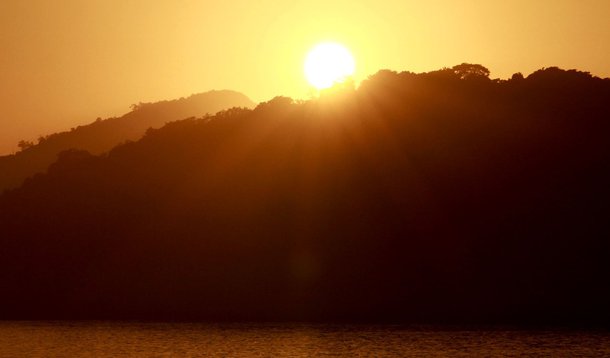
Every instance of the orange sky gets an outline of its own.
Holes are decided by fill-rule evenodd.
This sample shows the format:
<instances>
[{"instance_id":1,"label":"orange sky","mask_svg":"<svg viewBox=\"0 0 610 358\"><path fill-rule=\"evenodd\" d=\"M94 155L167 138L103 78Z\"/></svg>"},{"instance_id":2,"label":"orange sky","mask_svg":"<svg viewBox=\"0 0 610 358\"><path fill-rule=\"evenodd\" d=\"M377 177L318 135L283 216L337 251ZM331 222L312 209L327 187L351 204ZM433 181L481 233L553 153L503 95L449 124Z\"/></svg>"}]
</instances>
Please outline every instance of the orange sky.
<instances>
[{"instance_id":1,"label":"orange sky","mask_svg":"<svg viewBox=\"0 0 610 358\"><path fill-rule=\"evenodd\" d=\"M358 81L383 68L421 72L465 62L480 63L490 68L493 77L505 78L518 71L528 74L541 67L555 66L585 70L602 77L610 77L610 0L485 0L453 1L366 0L352 1L312 0L305 1L271 0L208 1L204 0L1 0L0 5L0 155L14 151L18 140L28 139L90 122L96 118L122 114L134 103L176 98L213 89L232 89L241 91L256 101L265 101L277 95L306 98L309 90L301 69L307 50L318 42L329 40L344 43L354 54L357 64L355 77Z\"/></svg>"}]
</instances>

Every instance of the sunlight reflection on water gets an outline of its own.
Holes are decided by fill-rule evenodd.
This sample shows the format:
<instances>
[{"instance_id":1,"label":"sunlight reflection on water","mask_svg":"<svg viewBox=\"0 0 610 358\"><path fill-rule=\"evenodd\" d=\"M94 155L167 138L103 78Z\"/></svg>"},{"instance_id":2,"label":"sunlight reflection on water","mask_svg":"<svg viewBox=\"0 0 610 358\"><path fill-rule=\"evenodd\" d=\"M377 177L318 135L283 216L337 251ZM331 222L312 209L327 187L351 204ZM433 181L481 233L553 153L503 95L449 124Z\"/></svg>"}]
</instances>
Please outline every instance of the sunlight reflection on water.
<instances>
[{"instance_id":1,"label":"sunlight reflection on water","mask_svg":"<svg viewBox=\"0 0 610 358\"><path fill-rule=\"evenodd\" d=\"M435 327L370 326L360 325L243 324L128 323L124 322L0 322L0 357L205 357L214 356L237 357L308 357L331 356L362 357L434 357L499 356L606 357L610 356L610 333L560 330L547 330L529 331L502 329L446 329Z\"/></svg>"}]
</instances>

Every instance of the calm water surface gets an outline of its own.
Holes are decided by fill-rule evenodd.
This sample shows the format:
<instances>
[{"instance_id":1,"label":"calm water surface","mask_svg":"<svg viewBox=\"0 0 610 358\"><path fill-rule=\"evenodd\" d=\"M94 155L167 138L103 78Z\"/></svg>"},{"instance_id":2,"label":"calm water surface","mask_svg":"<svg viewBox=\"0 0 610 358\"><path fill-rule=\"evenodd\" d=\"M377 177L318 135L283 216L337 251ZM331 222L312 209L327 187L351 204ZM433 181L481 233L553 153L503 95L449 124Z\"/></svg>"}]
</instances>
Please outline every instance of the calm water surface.
<instances>
[{"instance_id":1,"label":"calm water surface","mask_svg":"<svg viewBox=\"0 0 610 358\"><path fill-rule=\"evenodd\" d=\"M229 325L193 324L87 322L0 322L0 357L207 357L211 356L230 357L308 357L331 356L360 357L495 357L547 356L552 357L610 357L610 334L606 332L594 332L559 330L547 330L529 331L505 329L448 329L427 327L332 325L266 324L233 324Z\"/></svg>"}]
</instances>

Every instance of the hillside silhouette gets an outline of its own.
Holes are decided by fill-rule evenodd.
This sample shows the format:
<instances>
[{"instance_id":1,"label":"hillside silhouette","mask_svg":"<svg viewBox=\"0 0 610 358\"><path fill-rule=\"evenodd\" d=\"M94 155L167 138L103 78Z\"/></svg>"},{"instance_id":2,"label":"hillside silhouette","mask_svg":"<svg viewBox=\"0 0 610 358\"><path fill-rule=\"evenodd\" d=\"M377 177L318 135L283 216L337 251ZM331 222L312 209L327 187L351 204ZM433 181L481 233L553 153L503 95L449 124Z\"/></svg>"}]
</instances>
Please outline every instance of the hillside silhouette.
<instances>
[{"instance_id":1,"label":"hillside silhouette","mask_svg":"<svg viewBox=\"0 0 610 358\"><path fill-rule=\"evenodd\" d=\"M305 102L279 96L252 109L230 109L212 116L176 121L146 133L142 140L117 146L105 154L94 155L82 150L63 151L45 174L38 174L0 197L0 318L56 319L95 318L436 322L537 323L610 323L610 253L608 215L610 211L610 81L580 71L545 68L525 77L517 73L509 80L492 80L484 66L466 64L422 74L382 70L362 83L357 89L346 87Z\"/></svg>"},{"instance_id":2,"label":"hillside silhouette","mask_svg":"<svg viewBox=\"0 0 610 358\"><path fill-rule=\"evenodd\" d=\"M54 162L61 151L72 149L85 150L94 154L100 154L109 150L115 146L126 141L134 141L140 139L148 128L159 128L167 122L208 114L212 114L225 109L235 107L253 108L255 104L243 94L233 91L223 90L196 94L189 97L180 99L153 103L142 103L132 106L132 111L120 117L104 119L99 118L93 123L74 128L70 131L40 137L37 144L23 141L19 143L22 150L14 155L0 156L0 193L5 189L17 187L28 177L46 170L50 164Z\"/></svg>"}]
</instances>

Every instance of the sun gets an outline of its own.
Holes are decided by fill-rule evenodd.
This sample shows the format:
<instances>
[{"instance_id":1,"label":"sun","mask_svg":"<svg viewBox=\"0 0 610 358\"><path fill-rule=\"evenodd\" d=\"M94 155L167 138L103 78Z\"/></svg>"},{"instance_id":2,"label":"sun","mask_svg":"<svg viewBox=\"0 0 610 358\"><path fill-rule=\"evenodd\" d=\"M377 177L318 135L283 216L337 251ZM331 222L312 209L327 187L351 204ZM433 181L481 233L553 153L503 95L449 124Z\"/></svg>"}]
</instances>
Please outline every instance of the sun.
<instances>
[{"instance_id":1,"label":"sun","mask_svg":"<svg viewBox=\"0 0 610 358\"><path fill-rule=\"evenodd\" d=\"M347 48L341 44L329 42L325 42L317 45L309 52L305 60L304 69L305 76L310 84L319 90L332 87L334 84L343 82L347 78L353 75L355 68L355 60Z\"/></svg>"}]
</instances>

